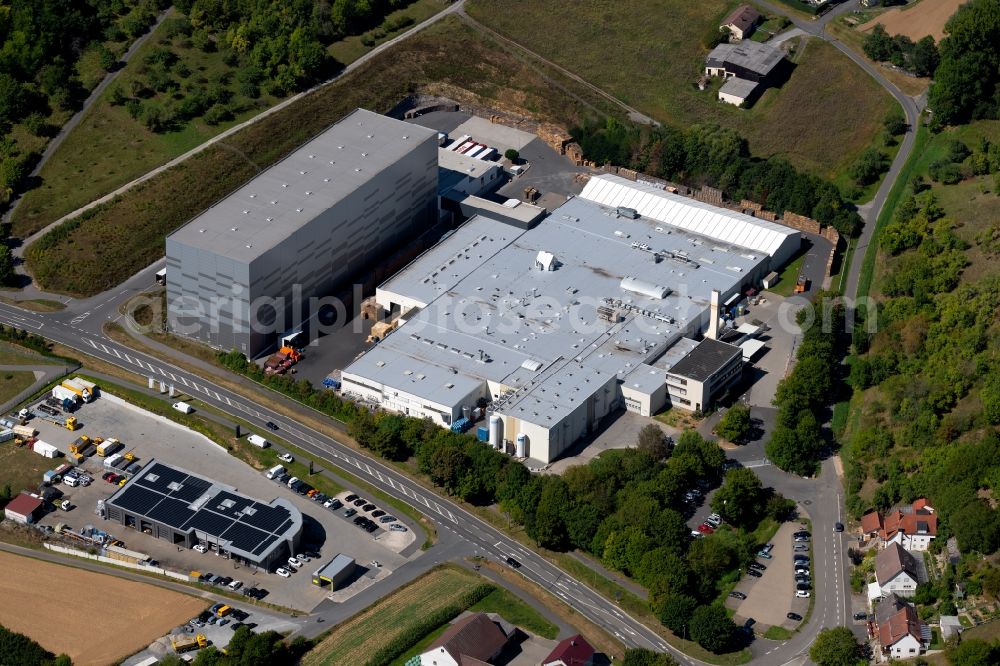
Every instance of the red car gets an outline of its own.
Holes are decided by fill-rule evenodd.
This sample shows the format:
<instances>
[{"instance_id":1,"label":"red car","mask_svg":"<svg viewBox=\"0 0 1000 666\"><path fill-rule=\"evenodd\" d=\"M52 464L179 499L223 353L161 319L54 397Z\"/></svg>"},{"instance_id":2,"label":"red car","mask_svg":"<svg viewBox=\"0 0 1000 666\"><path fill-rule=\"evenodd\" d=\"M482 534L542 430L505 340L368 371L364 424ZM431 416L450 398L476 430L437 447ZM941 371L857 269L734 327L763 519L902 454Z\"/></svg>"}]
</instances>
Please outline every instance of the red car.
<instances>
[{"instance_id":1,"label":"red car","mask_svg":"<svg viewBox=\"0 0 1000 666\"><path fill-rule=\"evenodd\" d=\"M706 535L714 533L715 530L712 527L705 523L701 523L697 528L697 531L701 533Z\"/></svg>"},{"instance_id":2,"label":"red car","mask_svg":"<svg viewBox=\"0 0 1000 666\"><path fill-rule=\"evenodd\" d=\"M106 481L106 482L113 483L116 475L114 472L106 472L106 473L102 475L102 479Z\"/></svg>"}]
</instances>

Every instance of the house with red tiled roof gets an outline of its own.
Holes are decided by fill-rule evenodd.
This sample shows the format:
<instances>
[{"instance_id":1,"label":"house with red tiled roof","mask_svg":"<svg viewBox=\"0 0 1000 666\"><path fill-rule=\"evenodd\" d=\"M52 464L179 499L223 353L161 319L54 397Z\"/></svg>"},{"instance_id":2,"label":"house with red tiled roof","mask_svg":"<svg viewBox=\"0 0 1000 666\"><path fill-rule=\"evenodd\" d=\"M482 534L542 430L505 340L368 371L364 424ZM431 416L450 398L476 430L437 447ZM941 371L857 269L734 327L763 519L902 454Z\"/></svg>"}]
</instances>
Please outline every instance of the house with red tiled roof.
<instances>
[{"instance_id":1,"label":"house with red tiled roof","mask_svg":"<svg viewBox=\"0 0 1000 666\"><path fill-rule=\"evenodd\" d=\"M862 536L867 539L879 538L884 547L891 543L897 543L905 549L913 551L925 551L937 534L938 518L934 509L925 498L920 498L911 505L899 508L882 517L876 512L865 514L861 521Z\"/></svg>"},{"instance_id":2,"label":"house with red tiled roof","mask_svg":"<svg viewBox=\"0 0 1000 666\"><path fill-rule=\"evenodd\" d=\"M931 639L931 632L928 626L920 620L913 606L893 595L889 597L882 601L876 609L876 618L877 634L883 655L888 658L899 659L914 657L926 651Z\"/></svg>"},{"instance_id":3,"label":"house with red tiled roof","mask_svg":"<svg viewBox=\"0 0 1000 666\"><path fill-rule=\"evenodd\" d=\"M594 663L595 649L580 635L578 634L562 640L542 662L542 666L590 666Z\"/></svg>"}]
</instances>

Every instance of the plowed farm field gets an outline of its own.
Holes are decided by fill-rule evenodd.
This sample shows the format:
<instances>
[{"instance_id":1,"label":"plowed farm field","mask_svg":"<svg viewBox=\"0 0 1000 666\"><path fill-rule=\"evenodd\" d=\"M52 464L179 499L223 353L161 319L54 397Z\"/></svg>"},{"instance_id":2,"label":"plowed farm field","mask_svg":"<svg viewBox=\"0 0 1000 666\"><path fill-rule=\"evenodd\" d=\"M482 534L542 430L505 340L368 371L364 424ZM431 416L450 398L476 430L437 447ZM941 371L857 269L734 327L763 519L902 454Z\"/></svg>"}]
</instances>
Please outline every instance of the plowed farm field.
<instances>
[{"instance_id":1,"label":"plowed farm field","mask_svg":"<svg viewBox=\"0 0 1000 666\"><path fill-rule=\"evenodd\" d=\"M894 7L881 14L876 18L863 25L858 29L865 31L872 29L877 24L881 23L890 35L905 35L916 41L927 35L934 37L936 43L940 41L944 35L943 29L947 21L966 0L923 0L917 4L906 8Z\"/></svg>"},{"instance_id":2,"label":"plowed farm field","mask_svg":"<svg viewBox=\"0 0 1000 666\"><path fill-rule=\"evenodd\" d=\"M52 653L69 655L76 666L112 664L138 651L205 608L206 601L155 586L21 556L0 552L0 566L4 603L0 604L0 625L30 637ZM117 628L111 635L107 631L108 626Z\"/></svg>"}]
</instances>

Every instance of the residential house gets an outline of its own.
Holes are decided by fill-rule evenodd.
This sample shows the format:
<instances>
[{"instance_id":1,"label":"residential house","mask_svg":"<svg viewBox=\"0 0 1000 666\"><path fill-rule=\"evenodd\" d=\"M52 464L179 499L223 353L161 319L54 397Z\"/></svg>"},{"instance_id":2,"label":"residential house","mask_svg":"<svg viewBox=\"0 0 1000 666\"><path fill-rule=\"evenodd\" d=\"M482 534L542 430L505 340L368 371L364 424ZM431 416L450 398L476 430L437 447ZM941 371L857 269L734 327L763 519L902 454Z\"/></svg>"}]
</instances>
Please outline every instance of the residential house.
<instances>
[{"instance_id":1,"label":"residential house","mask_svg":"<svg viewBox=\"0 0 1000 666\"><path fill-rule=\"evenodd\" d=\"M456 621L423 653L407 662L407 666L484 666L494 663L514 637L517 629L495 614L472 613Z\"/></svg>"},{"instance_id":2,"label":"residential house","mask_svg":"<svg viewBox=\"0 0 1000 666\"><path fill-rule=\"evenodd\" d=\"M894 594L891 594L875 608L877 634L883 655L888 658L899 659L913 657L926 651L931 639L931 632L928 626L920 620L913 606L907 603Z\"/></svg>"},{"instance_id":3,"label":"residential house","mask_svg":"<svg viewBox=\"0 0 1000 666\"><path fill-rule=\"evenodd\" d=\"M594 664L595 650L581 635L578 634L562 640L542 662L542 666L590 666Z\"/></svg>"},{"instance_id":4,"label":"residential house","mask_svg":"<svg viewBox=\"0 0 1000 666\"><path fill-rule=\"evenodd\" d=\"M934 509L925 498L920 498L911 505L899 508L882 517L875 511L862 516L861 527L863 537L867 539L880 539L883 546L896 542L908 551L925 551L936 536L938 518Z\"/></svg>"},{"instance_id":5,"label":"residential house","mask_svg":"<svg viewBox=\"0 0 1000 666\"><path fill-rule=\"evenodd\" d=\"M720 31L724 30L728 30L731 42L738 42L750 36L756 26L762 18L760 13L750 5L745 4L738 7L729 15L724 19L720 25Z\"/></svg>"},{"instance_id":6,"label":"residential house","mask_svg":"<svg viewBox=\"0 0 1000 666\"><path fill-rule=\"evenodd\" d=\"M892 543L886 548L878 552L875 562L876 579L883 596L893 593L903 596L912 596L915 592L919 580L918 575L920 569L914 557L897 543Z\"/></svg>"}]
</instances>

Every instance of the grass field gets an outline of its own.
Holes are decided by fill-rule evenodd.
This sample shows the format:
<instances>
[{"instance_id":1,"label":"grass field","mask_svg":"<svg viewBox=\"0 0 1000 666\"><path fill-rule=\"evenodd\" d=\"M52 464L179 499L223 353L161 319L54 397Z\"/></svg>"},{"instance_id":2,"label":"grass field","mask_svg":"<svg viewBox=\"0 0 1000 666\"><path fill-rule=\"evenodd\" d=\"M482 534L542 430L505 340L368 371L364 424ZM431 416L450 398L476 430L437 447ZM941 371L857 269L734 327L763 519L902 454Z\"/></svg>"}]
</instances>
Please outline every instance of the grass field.
<instances>
[{"instance_id":1,"label":"grass field","mask_svg":"<svg viewBox=\"0 0 1000 666\"><path fill-rule=\"evenodd\" d=\"M77 666L101 666L117 662L142 648L206 607L207 603L203 600L143 583L0 552L0 567L4 572L4 604L0 605L0 624L14 631L25 634L55 654L66 653ZM112 641L104 631L95 631L95 620L98 616L109 627L127 627L127 631L116 631Z\"/></svg>"},{"instance_id":2,"label":"grass field","mask_svg":"<svg viewBox=\"0 0 1000 666\"><path fill-rule=\"evenodd\" d=\"M20 347L4 342L0 342L0 365L17 365L50 364L54 361L47 359L24 348Z\"/></svg>"},{"instance_id":3,"label":"grass field","mask_svg":"<svg viewBox=\"0 0 1000 666\"><path fill-rule=\"evenodd\" d=\"M470 15L537 53L561 65L655 119L680 126L696 123L715 123L735 129L747 138L752 154L760 156L783 155L795 165L830 178L848 166L880 132L882 119L895 105L890 96L869 77L862 75L851 61L832 46L813 40L807 43L790 79L779 89L768 89L751 109L745 110L717 102L713 87L700 92L695 84L702 73L707 50L701 45L702 36L718 27L718 21L738 3L725 0L628 0L611 6L601 0L561 3L526 0L518 3L516 12L499 0L472 0L467 6Z\"/></svg>"},{"instance_id":4,"label":"grass field","mask_svg":"<svg viewBox=\"0 0 1000 666\"><path fill-rule=\"evenodd\" d=\"M904 93L911 96L916 96L925 92L929 85L930 80L925 77L913 77L885 66L869 59L864 53L863 48L865 33L860 32L856 26L848 22L849 14L830 21L826 26L827 32L835 37L865 59L887 79Z\"/></svg>"},{"instance_id":5,"label":"grass field","mask_svg":"<svg viewBox=\"0 0 1000 666\"><path fill-rule=\"evenodd\" d=\"M18 447L9 442L0 444L0 488L10 485L13 495L24 489L36 489L44 472L57 466L52 460L43 457L29 450L25 447Z\"/></svg>"},{"instance_id":6,"label":"grass field","mask_svg":"<svg viewBox=\"0 0 1000 666\"><path fill-rule=\"evenodd\" d=\"M302 659L303 666L320 665L338 666L342 664L364 664L379 649L411 627L417 625L423 617L458 601L484 580L471 571L448 565L433 570L424 576L377 602L364 611L336 627L312 650Z\"/></svg>"},{"instance_id":7,"label":"grass field","mask_svg":"<svg viewBox=\"0 0 1000 666\"><path fill-rule=\"evenodd\" d=\"M32 385L35 380L34 374L29 371L0 371L0 404L12 399Z\"/></svg>"},{"instance_id":8,"label":"grass field","mask_svg":"<svg viewBox=\"0 0 1000 666\"><path fill-rule=\"evenodd\" d=\"M362 107L385 112L409 94L423 89L502 108L531 109L536 116L569 126L579 121L586 108L603 104L590 91L577 89L566 94L564 82L539 70L533 63L515 58L497 44L453 19L444 20L425 30L338 81L232 136L224 146L213 146L104 205L98 207L58 227L26 250L30 271L46 290L89 296L114 286L163 255L163 238L173 230L354 108ZM87 248L87 261L79 261L79 248Z\"/></svg>"}]
</instances>

